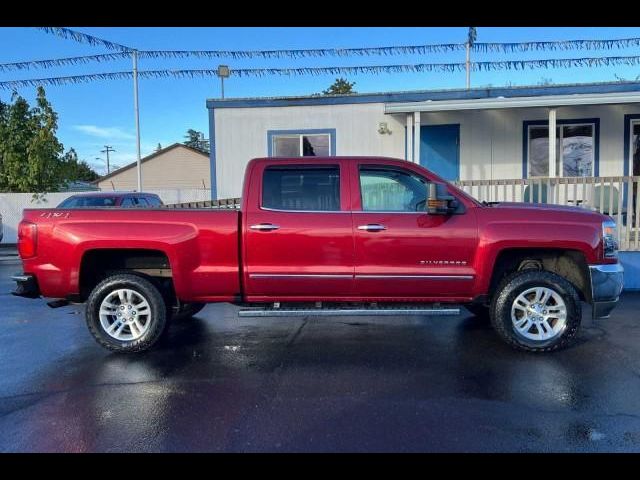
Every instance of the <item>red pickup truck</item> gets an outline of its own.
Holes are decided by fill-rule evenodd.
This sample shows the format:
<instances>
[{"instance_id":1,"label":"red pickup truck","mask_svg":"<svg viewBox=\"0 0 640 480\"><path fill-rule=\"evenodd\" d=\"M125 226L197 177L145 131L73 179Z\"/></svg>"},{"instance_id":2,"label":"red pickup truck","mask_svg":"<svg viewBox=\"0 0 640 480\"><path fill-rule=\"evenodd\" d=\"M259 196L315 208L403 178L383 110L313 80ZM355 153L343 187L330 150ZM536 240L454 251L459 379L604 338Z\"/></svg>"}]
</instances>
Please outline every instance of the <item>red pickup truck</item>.
<instances>
[{"instance_id":1,"label":"red pickup truck","mask_svg":"<svg viewBox=\"0 0 640 480\"><path fill-rule=\"evenodd\" d=\"M229 302L240 305L240 316L375 315L446 315L459 313L458 304L490 319L496 331L508 344L535 353L566 347L579 329L583 301L592 304L594 318L606 317L615 306L622 288L623 269L618 261L615 224L610 217L581 208L519 203L484 204L422 167L403 160L362 157L254 158L246 169L241 210L189 209L26 209L19 230L18 249L23 262L23 273L14 277L18 285L15 295L54 298L51 307L85 301L88 328L101 345L116 352L136 352L151 348L173 318L191 316L209 302Z\"/></svg>"}]
</instances>

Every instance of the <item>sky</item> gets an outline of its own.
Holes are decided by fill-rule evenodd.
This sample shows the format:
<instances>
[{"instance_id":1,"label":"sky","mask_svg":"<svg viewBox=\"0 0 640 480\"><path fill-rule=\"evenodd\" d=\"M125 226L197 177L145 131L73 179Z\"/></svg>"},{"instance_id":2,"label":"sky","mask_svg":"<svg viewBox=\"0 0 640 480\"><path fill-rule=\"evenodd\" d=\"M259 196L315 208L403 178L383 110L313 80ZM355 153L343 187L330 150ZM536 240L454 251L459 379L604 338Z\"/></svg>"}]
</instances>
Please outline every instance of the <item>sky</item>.
<instances>
[{"instance_id":1,"label":"sky","mask_svg":"<svg viewBox=\"0 0 640 480\"><path fill-rule=\"evenodd\" d=\"M466 41L467 27L396 27L380 28L358 27L277 27L213 27L158 28L154 27L72 27L79 31L138 49L207 50L248 50L363 47L441 43L460 43ZM110 144L116 151L110 155L112 165L123 166L135 160L135 127L132 80L113 80L71 85L45 87L48 98L59 115L58 137L67 149L72 147L101 174L106 173L104 146ZM220 81L215 78L203 79L147 79L139 81L141 147L143 155L153 153L159 142L163 147L182 140L187 130L191 128L208 134L206 98L220 98ZM233 68L370 65L464 62L464 51L424 55L349 57L322 57L299 59L140 59L139 69L215 68L221 63ZM542 83L578 83L637 79L640 67L612 66L595 68L540 69L521 71L472 72L471 87L517 85L534 85ZM107 49L61 38L33 28L0 28L0 63L108 53ZM477 27L477 42L509 42L640 37L640 28ZM225 98L306 95L320 92L335 81L335 75L317 76L274 76L239 78L231 77L225 81ZM453 88L465 88L465 72L348 75L358 93ZM0 81L131 70L130 60L120 60L83 65L23 71L0 72ZM631 49L554 51L473 54L472 60L480 61L639 55L637 47ZM35 87L17 89L31 103L35 96ZM10 102L11 91L0 89L0 101Z\"/></svg>"}]
</instances>

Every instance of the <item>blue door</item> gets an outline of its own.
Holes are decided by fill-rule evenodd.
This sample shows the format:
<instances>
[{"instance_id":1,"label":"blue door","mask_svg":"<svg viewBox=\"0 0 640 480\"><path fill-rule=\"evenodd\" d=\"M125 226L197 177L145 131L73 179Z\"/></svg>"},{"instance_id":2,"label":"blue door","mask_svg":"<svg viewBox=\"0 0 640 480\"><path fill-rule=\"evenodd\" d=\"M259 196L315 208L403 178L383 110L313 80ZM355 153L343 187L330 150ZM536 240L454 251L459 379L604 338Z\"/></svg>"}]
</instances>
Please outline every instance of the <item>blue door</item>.
<instances>
[{"instance_id":1,"label":"blue door","mask_svg":"<svg viewBox=\"0 0 640 480\"><path fill-rule=\"evenodd\" d=\"M459 179L459 124L447 124L445 125L433 125L421 126L420 135L421 142L420 147L420 164L445 179L450 181Z\"/></svg>"}]
</instances>

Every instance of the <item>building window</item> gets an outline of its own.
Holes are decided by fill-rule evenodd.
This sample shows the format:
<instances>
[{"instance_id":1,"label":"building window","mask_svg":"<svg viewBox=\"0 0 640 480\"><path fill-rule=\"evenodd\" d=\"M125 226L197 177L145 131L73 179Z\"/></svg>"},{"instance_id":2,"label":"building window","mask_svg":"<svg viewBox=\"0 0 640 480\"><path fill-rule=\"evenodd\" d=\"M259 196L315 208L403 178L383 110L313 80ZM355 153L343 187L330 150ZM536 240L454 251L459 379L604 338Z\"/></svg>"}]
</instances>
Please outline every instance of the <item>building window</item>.
<instances>
[{"instance_id":1,"label":"building window","mask_svg":"<svg viewBox=\"0 0 640 480\"><path fill-rule=\"evenodd\" d=\"M267 167L264 172L263 180L262 207L278 210L297 211L340 211L340 175L338 166L319 167L315 166L297 166Z\"/></svg>"},{"instance_id":2,"label":"building window","mask_svg":"<svg viewBox=\"0 0 640 480\"><path fill-rule=\"evenodd\" d=\"M556 176L571 177L594 176L595 151L596 145L596 123L562 123L557 126L556 133ZM528 176L533 177L549 177L549 142L548 125L528 125Z\"/></svg>"},{"instance_id":3,"label":"building window","mask_svg":"<svg viewBox=\"0 0 640 480\"><path fill-rule=\"evenodd\" d=\"M362 211L417 212L424 212L427 194L427 180L405 170L384 168L366 167L360 170L360 183Z\"/></svg>"},{"instance_id":4,"label":"building window","mask_svg":"<svg viewBox=\"0 0 640 480\"><path fill-rule=\"evenodd\" d=\"M269 156L276 157L327 156L331 156L335 155L335 130L303 130L299 131L268 131L269 152Z\"/></svg>"}]
</instances>

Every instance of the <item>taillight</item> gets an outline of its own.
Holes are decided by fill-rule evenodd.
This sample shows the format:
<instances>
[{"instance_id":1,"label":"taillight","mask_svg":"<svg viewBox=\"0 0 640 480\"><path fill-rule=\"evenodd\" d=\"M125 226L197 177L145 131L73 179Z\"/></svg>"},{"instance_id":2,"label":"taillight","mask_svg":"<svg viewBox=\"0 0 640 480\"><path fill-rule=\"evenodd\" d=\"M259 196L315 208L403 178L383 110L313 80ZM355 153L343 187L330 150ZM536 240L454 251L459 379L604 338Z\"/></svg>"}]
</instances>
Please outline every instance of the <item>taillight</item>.
<instances>
[{"instance_id":1,"label":"taillight","mask_svg":"<svg viewBox=\"0 0 640 480\"><path fill-rule=\"evenodd\" d=\"M37 239L37 228L36 224L22 220L18 227L18 250L19 254L22 259L33 257L36 255Z\"/></svg>"}]
</instances>

